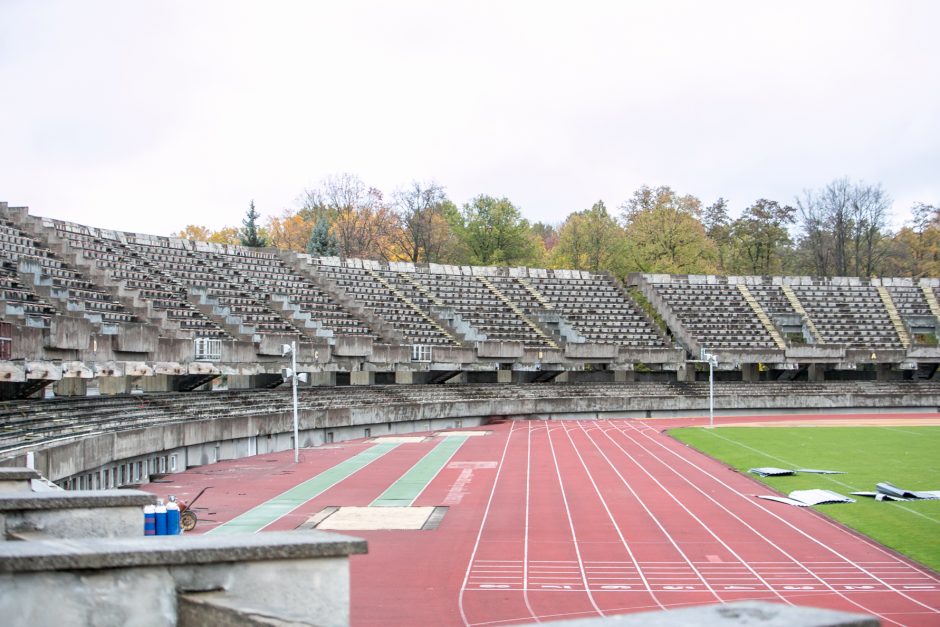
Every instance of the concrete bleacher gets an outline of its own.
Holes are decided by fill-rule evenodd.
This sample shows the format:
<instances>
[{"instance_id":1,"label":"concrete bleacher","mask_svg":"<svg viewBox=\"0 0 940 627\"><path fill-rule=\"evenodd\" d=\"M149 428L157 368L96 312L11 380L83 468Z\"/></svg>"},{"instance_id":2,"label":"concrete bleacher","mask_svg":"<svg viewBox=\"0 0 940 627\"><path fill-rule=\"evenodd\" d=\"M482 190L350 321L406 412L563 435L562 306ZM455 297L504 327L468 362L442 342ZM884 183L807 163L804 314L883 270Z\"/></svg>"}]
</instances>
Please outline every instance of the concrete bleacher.
<instances>
[{"instance_id":1,"label":"concrete bleacher","mask_svg":"<svg viewBox=\"0 0 940 627\"><path fill-rule=\"evenodd\" d=\"M555 310L559 312L586 341L607 344L661 348L667 346L664 338L635 304L622 293L609 276L582 271L560 270L530 270L527 277L522 277L517 281L525 287L532 287L533 298L538 294Z\"/></svg>"},{"instance_id":2,"label":"concrete bleacher","mask_svg":"<svg viewBox=\"0 0 940 627\"><path fill-rule=\"evenodd\" d=\"M221 326L202 313L189 302L185 289L159 267L142 258L120 239L118 233L102 231L62 221L47 221L58 238L66 243L70 249L103 273L107 280L120 287L129 298L136 302L148 319L157 321L167 333L189 338L202 337L228 339L233 339Z\"/></svg>"},{"instance_id":3,"label":"concrete bleacher","mask_svg":"<svg viewBox=\"0 0 940 627\"><path fill-rule=\"evenodd\" d=\"M892 349L903 349L901 341L890 320L887 310L874 285L861 279L816 279L811 282L803 281L790 285L825 342L844 345L850 348L860 348L865 350Z\"/></svg>"},{"instance_id":4,"label":"concrete bleacher","mask_svg":"<svg viewBox=\"0 0 940 627\"><path fill-rule=\"evenodd\" d=\"M28 234L17 228L10 220L0 219L0 260L4 262L7 287L13 288L11 294L29 307L24 307L32 317L50 315L54 313L79 315L84 317L100 328L115 324L135 321L135 316L114 299L105 289L96 285L80 272Z\"/></svg>"},{"instance_id":5,"label":"concrete bleacher","mask_svg":"<svg viewBox=\"0 0 940 627\"><path fill-rule=\"evenodd\" d=\"M58 484L69 489L108 489L148 482L152 476L228 459L292 449L293 425L289 390L235 390L225 391L25 400L0 402L0 466L31 464ZM671 383L492 384L367 386L351 394L348 387L308 387L299 389L298 409L301 448L349 439L481 424L491 417L661 417L707 414L709 395L708 381ZM724 415L760 411L935 411L940 404L940 383L931 381L782 381L754 383L720 381L714 385L716 409Z\"/></svg>"},{"instance_id":6,"label":"concrete bleacher","mask_svg":"<svg viewBox=\"0 0 940 627\"><path fill-rule=\"evenodd\" d=\"M298 343L298 368L324 385L340 383L484 381L483 373L496 373L496 382L551 381L563 373L609 373L617 381L632 380L639 369L687 380L703 348L716 353L720 370L738 370L746 381L758 380L763 368L792 377L809 367L817 380L825 370L877 369L881 377L908 377L904 369L929 378L940 364L937 329L940 323L939 280L645 275L630 275L627 287L611 275L580 270L462 266L312 257L291 252L221 245L110 230L28 215L28 210L0 203L0 282L3 320L11 324L9 359L0 360L0 398L27 397L54 381L59 394L83 394L96 387L103 393L186 390L227 381L230 387L262 387L282 384L283 344Z\"/></svg>"}]
</instances>

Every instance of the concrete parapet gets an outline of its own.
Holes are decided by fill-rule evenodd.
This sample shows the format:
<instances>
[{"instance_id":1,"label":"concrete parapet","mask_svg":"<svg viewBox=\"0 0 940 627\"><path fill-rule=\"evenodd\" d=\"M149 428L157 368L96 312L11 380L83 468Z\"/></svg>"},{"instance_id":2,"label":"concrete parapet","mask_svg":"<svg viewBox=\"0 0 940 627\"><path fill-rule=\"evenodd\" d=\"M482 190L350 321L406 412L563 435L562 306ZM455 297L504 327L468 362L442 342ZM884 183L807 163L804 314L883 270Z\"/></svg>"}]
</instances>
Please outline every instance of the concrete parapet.
<instances>
[{"instance_id":1,"label":"concrete parapet","mask_svg":"<svg viewBox=\"0 0 940 627\"><path fill-rule=\"evenodd\" d=\"M148 324L134 324L128 323L121 325L120 333L112 335L112 346L115 351L143 353L153 354L157 349L158 343L159 329L156 325Z\"/></svg>"},{"instance_id":2,"label":"concrete parapet","mask_svg":"<svg viewBox=\"0 0 940 627\"><path fill-rule=\"evenodd\" d=\"M564 347L565 356L569 358L576 359L613 360L618 356L620 347L615 344L583 343L567 343Z\"/></svg>"},{"instance_id":3,"label":"concrete parapet","mask_svg":"<svg viewBox=\"0 0 940 627\"><path fill-rule=\"evenodd\" d=\"M0 496L0 517L4 521L7 535L32 534L39 533L46 536L62 538L106 538L143 536L142 506L155 503L156 496L145 492L133 490L77 491L56 491L38 492L9 492Z\"/></svg>"},{"instance_id":4,"label":"concrete parapet","mask_svg":"<svg viewBox=\"0 0 940 627\"><path fill-rule=\"evenodd\" d=\"M33 479L39 479L41 475L33 469L24 467L0 467L0 493L13 492L22 492L31 490L31 483Z\"/></svg>"},{"instance_id":5,"label":"concrete parapet","mask_svg":"<svg viewBox=\"0 0 940 627\"><path fill-rule=\"evenodd\" d=\"M369 337L345 336L336 336L333 348L333 354L337 356L346 357L367 357L371 355L373 348L373 340Z\"/></svg>"},{"instance_id":6,"label":"concrete parapet","mask_svg":"<svg viewBox=\"0 0 940 627\"><path fill-rule=\"evenodd\" d=\"M84 350L89 348L94 330L92 325L87 319L70 316L55 316L50 321L50 326L47 334L44 339L44 345L49 348L79 350Z\"/></svg>"},{"instance_id":7,"label":"concrete parapet","mask_svg":"<svg viewBox=\"0 0 940 627\"><path fill-rule=\"evenodd\" d=\"M523 342L514 341L490 341L484 340L476 343L476 354L481 358L511 360L521 358L524 352Z\"/></svg>"},{"instance_id":8,"label":"concrete parapet","mask_svg":"<svg viewBox=\"0 0 940 627\"><path fill-rule=\"evenodd\" d=\"M626 347L620 346L616 361L618 363L628 363L633 364L637 363L652 364L676 364L685 361L685 350L678 348L658 348Z\"/></svg>"},{"instance_id":9,"label":"concrete parapet","mask_svg":"<svg viewBox=\"0 0 940 627\"><path fill-rule=\"evenodd\" d=\"M0 586L10 594L0 595L0 609L9 625L55 624L66 627L83 625L122 626L129 624L167 625L210 624L209 618L221 607L243 620L231 624L248 624L251 616L263 616L271 624L306 624L324 627L341 627L349 624L349 555L367 552L365 540L312 530L301 532L279 532L225 536L165 536L154 538L88 539L80 544L56 539L0 543ZM186 594L183 613L177 609L179 594ZM49 590L55 590L56 603L49 603Z\"/></svg>"},{"instance_id":10,"label":"concrete parapet","mask_svg":"<svg viewBox=\"0 0 940 627\"><path fill-rule=\"evenodd\" d=\"M788 346L785 353L788 360L804 362L830 362L841 361L845 359L846 349L844 345L828 344L808 344L804 345L792 345Z\"/></svg>"}]
</instances>

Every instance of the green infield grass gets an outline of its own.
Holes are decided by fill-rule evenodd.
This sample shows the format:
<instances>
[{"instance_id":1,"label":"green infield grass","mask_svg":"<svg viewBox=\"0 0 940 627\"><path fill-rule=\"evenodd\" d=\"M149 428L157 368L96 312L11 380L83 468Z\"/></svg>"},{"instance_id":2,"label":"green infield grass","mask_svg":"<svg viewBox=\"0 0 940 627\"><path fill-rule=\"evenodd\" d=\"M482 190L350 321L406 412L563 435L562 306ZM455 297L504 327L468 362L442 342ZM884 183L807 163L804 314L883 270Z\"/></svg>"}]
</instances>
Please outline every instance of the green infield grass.
<instances>
[{"instance_id":1,"label":"green infield grass","mask_svg":"<svg viewBox=\"0 0 940 627\"><path fill-rule=\"evenodd\" d=\"M940 490L940 427L725 427L713 429L685 428L670 430L673 437L743 472L750 468L767 466L791 469L805 468L843 471L847 474L831 475L802 474L766 478L750 475L783 496L794 490L818 488L831 490L847 496L854 491L874 491L877 482L888 482L909 490ZM906 502L877 501L858 495L856 503L815 506L816 510L939 572L940 568L940 500L922 500ZM766 507L789 507L767 501Z\"/></svg>"}]
</instances>

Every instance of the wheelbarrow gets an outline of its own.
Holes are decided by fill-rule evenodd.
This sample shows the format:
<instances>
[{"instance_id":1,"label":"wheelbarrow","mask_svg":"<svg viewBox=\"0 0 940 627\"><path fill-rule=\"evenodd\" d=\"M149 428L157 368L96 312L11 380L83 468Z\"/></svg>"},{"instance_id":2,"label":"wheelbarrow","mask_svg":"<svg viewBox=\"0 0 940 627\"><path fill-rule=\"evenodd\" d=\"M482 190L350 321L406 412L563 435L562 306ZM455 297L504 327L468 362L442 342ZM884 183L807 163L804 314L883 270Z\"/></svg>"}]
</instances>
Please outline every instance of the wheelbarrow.
<instances>
[{"instance_id":1,"label":"wheelbarrow","mask_svg":"<svg viewBox=\"0 0 940 627\"><path fill-rule=\"evenodd\" d=\"M200 491L188 504L182 501L176 501L180 509L180 529L185 532L190 531L195 528L198 519L196 514L192 507L195 503L211 486L207 486Z\"/></svg>"}]
</instances>

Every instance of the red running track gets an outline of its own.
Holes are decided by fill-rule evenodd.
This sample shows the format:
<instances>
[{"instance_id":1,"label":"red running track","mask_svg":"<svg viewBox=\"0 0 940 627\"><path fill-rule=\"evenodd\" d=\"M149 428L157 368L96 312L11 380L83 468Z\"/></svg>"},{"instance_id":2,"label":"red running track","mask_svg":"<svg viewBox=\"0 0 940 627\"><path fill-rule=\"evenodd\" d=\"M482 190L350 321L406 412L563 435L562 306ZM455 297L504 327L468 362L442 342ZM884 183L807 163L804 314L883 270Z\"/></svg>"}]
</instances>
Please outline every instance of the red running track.
<instances>
[{"instance_id":1,"label":"red running track","mask_svg":"<svg viewBox=\"0 0 940 627\"><path fill-rule=\"evenodd\" d=\"M514 422L487 426L490 437L470 437L414 504L450 506L437 530L353 532L369 541L369 554L351 558L353 625L497 625L594 616L748 599L830 608L876 615L884 625L940 625L940 576L827 519L814 511L754 499L760 484L660 433L661 428L702 422L700 420ZM300 469L284 463L289 453L213 465L237 490L235 506L205 498L221 523L270 496L277 483L285 490L364 448L361 440L320 453L310 448ZM405 444L268 528L290 529L324 506L367 504L399 477L429 445ZM187 482L195 489L206 474L190 474L172 475L178 492L185 496ZM275 459L266 466L286 470L273 476L256 472L265 457ZM222 485L216 500L228 500Z\"/></svg>"}]
</instances>

